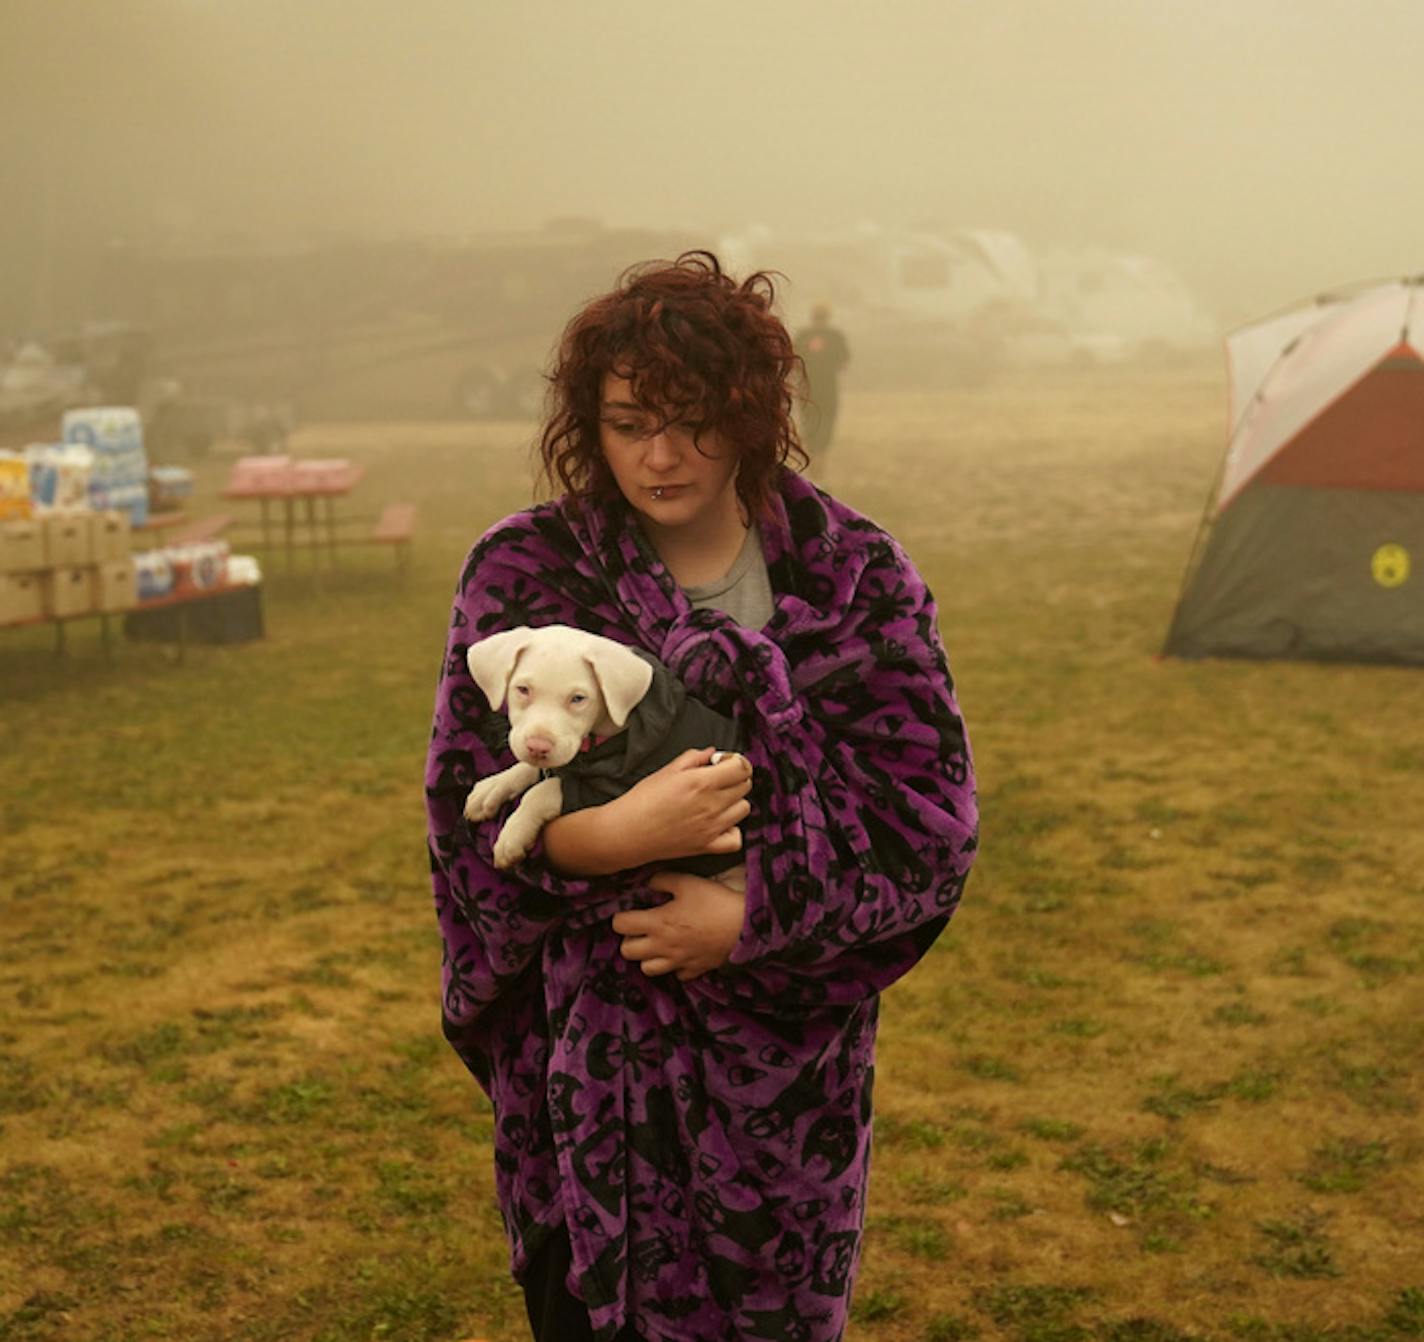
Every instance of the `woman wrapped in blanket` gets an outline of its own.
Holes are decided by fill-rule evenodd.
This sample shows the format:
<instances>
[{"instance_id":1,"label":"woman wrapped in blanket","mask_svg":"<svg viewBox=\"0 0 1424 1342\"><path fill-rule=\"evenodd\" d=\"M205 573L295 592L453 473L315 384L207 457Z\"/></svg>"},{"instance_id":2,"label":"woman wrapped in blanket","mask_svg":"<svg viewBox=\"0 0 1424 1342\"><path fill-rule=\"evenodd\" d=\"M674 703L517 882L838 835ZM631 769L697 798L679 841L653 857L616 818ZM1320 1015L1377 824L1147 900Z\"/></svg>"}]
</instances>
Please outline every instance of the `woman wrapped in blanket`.
<instances>
[{"instance_id":1,"label":"woman wrapped in blanket","mask_svg":"<svg viewBox=\"0 0 1424 1342\"><path fill-rule=\"evenodd\" d=\"M559 350L541 456L558 497L498 522L475 544L458 579L426 776L435 900L443 941L444 1032L494 1104L497 1197L536 1339L661 1342L829 1342L842 1337L859 1257L867 1176L878 994L913 966L945 927L960 898L977 842L972 762L929 592L891 535L805 481L791 413L798 363L764 273L734 283L706 251L635 269L571 320ZM558 817L518 867L497 871L491 855L500 820L467 826L461 809L472 779L506 767L505 723L472 682L464 657L470 643L504 629L559 622L653 653L705 704L738 720L746 759L691 750L611 803ZM746 890L661 868L677 856L741 851Z\"/></svg>"}]
</instances>

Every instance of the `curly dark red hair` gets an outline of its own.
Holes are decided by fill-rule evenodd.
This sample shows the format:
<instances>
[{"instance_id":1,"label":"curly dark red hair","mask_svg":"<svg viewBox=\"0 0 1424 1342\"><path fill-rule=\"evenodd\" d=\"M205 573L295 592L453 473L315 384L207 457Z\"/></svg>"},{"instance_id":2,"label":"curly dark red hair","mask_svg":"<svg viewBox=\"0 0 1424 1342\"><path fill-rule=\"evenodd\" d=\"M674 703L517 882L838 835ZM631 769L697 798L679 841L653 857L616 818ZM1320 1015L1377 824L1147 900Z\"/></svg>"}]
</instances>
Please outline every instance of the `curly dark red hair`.
<instances>
[{"instance_id":1,"label":"curly dark red hair","mask_svg":"<svg viewBox=\"0 0 1424 1342\"><path fill-rule=\"evenodd\" d=\"M604 378L611 372L630 380L636 400L658 416L659 428L673 422L693 422L700 433L715 432L739 454L736 491L752 516L764 512L782 467L807 464L793 420L793 386L801 367L789 334L772 309L776 293L772 275L759 270L738 283L725 273L713 252L701 250L682 253L675 261L649 261L625 271L615 290L588 303L566 326L550 376L552 409L538 445L545 477L552 488L558 482L575 498L609 499L619 491L601 450L599 429Z\"/></svg>"}]
</instances>

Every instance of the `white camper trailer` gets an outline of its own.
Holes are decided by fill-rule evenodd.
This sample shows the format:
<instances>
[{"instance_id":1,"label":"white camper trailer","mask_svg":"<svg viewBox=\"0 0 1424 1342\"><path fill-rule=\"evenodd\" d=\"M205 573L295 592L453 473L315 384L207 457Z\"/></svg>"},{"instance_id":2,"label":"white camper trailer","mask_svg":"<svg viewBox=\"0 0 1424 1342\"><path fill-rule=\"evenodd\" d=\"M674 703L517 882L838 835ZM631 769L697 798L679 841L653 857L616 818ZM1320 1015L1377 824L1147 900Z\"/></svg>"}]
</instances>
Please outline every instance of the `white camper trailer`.
<instances>
[{"instance_id":1,"label":"white camper trailer","mask_svg":"<svg viewBox=\"0 0 1424 1342\"><path fill-rule=\"evenodd\" d=\"M851 376L861 382L938 382L977 379L1002 360L994 322L982 318L1003 308L1020 308L1036 301L1038 280L1034 259L1019 239L1009 232L988 230L888 229L868 222L850 229L812 234L780 234L759 225L718 240L719 255L734 273L770 268L786 276L782 289L784 316L793 330L805 322L813 305L829 304L835 324L845 332L852 348Z\"/></svg>"},{"instance_id":2,"label":"white camper trailer","mask_svg":"<svg viewBox=\"0 0 1424 1342\"><path fill-rule=\"evenodd\" d=\"M853 349L850 376L858 381L938 383L973 380L1006 366L1107 362L1208 349L1216 342L1217 330L1176 274L1159 260L1093 248L1052 250L1036 257L1017 235L1002 229L891 229L868 223L850 229L812 234L782 234L758 225L719 240L720 256L735 274L758 268L781 271L784 315L792 329L804 323L814 303L827 303Z\"/></svg>"},{"instance_id":3,"label":"white camper trailer","mask_svg":"<svg viewBox=\"0 0 1424 1342\"><path fill-rule=\"evenodd\" d=\"M1044 318L1063 332L1069 357L1100 362L1119 362L1137 358L1192 353L1214 348L1219 335L1216 325L1202 310L1180 277L1162 262L1152 258L1097 249L1047 251L1040 260L1041 290L1039 310Z\"/></svg>"}]
</instances>

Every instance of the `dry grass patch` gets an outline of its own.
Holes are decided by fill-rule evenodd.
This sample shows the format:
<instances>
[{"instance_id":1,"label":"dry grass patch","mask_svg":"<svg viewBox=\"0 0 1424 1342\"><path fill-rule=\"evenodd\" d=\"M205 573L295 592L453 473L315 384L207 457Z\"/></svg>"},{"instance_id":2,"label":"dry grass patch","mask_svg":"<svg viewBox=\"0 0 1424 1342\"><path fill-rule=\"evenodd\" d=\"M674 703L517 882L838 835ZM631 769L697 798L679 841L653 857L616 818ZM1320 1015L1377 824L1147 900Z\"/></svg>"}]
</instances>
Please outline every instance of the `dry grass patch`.
<instances>
[{"instance_id":1,"label":"dry grass patch","mask_svg":"<svg viewBox=\"0 0 1424 1342\"><path fill-rule=\"evenodd\" d=\"M826 482L902 537L935 588L979 763L984 854L954 928L885 1000L865 1263L849 1336L862 1342L1184 1342L1395 1342L1424 1335L1424 1167L1420 1147L1424 876L1424 741L1418 670L1155 660L1220 445L1223 387L1215 368L1066 374L918 395L851 394ZM263 644L195 651L181 669L160 648L132 646L104 666L83 634L58 666L42 633L0 643L3 851L0 911L0 1338L242 1342L513 1341L524 1333L492 1194L490 1110L437 1035L437 947L426 879L419 779L450 589L474 534L527 499L529 425L314 426L293 446L362 459L370 499L415 498L422 511L415 570L402 591L382 554L355 560L319 586L272 563ZM218 459L199 468L209 499L227 466Z\"/></svg>"}]
</instances>

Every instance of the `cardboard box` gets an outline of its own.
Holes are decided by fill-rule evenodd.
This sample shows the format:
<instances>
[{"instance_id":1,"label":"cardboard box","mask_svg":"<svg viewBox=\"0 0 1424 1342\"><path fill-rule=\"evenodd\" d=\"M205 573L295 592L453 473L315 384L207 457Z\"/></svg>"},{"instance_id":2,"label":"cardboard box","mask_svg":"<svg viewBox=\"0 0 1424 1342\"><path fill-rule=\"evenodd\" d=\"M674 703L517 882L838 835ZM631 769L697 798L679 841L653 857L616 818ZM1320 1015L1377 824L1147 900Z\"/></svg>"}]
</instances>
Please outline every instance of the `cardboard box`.
<instances>
[{"instance_id":1,"label":"cardboard box","mask_svg":"<svg viewBox=\"0 0 1424 1342\"><path fill-rule=\"evenodd\" d=\"M91 562L91 528L88 514L52 514L42 519L44 534L44 561L47 568L83 567Z\"/></svg>"},{"instance_id":2,"label":"cardboard box","mask_svg":"<svg viewBox=\"0 0 1424 1342\"><path fill-rule=\"evenodd\" d=\"M120 511L97 511L89 514L90 538L90 562L101 564L111 561L129 560L130 556L131 522L128 514Z\"/></svg>"},{"instance_id":3,"label":"cardboard box","mask_svg":"<svg viewBox=\"0 0 1424 1342\"><path fill-rule=\"evenodd\" d=\"M14 573L38 570L45 566L43 524L35 519L15 519L0 523L0 573Z\"/></svg>"},{"instance_id":4,"label":"cardboard box","mask_svg":"<svg viewBox=\"0 0 1424 1342\"><path fill-rule=\"evenodd\" d=\"M99 612L114 612L131 610L138 602L138 584L136 567L131 559L104 562L89 570L92 583L91 597L93 610Z\"/></svg>"},{"instance_id":5,"label":"cardboard box","mask_svg":"<svg viewBox=\"0 0 1424 1342\"><path fill-rule=\"evenodd\" d=\"M0 573L0 625L8 625L41 618L44 613L44 584L42 575L37 573L6 574Z\"/></svg>"},{"instance_id":6,"label":"cardboard box","mask_svg":"<svg viewBox=\"0 0 1424 1342\"><path fill-rule=\"evenodd\" d=\"M90 568L68 566L55 569L42 575L45 598L45 614L52 618L61 619L87 614L92 611L93 585Z\"/></svg>"}]
</instances>

